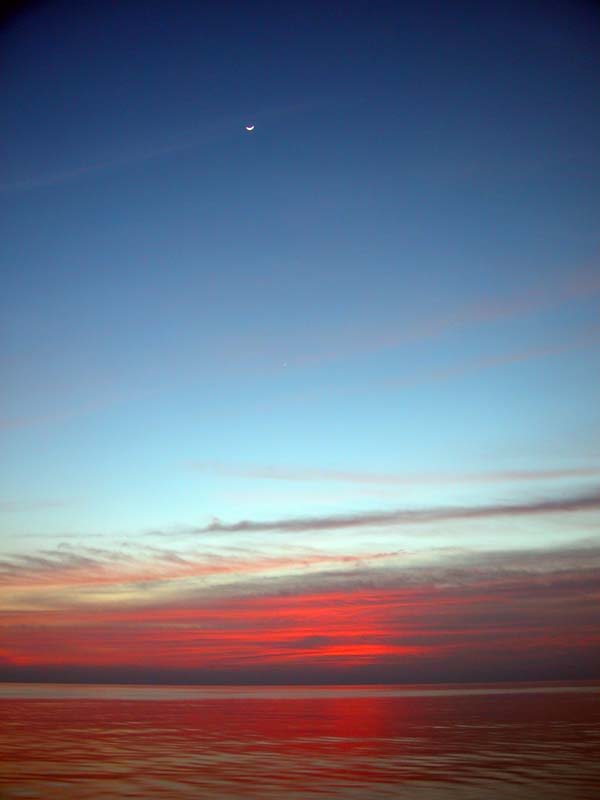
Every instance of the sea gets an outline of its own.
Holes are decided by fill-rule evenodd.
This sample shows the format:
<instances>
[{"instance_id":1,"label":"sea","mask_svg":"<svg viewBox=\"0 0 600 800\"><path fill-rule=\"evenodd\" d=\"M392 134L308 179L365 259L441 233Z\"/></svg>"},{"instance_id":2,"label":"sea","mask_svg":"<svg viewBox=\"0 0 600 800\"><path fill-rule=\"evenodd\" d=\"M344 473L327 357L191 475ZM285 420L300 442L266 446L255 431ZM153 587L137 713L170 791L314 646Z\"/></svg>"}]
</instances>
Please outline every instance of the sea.
<instances>
[{"instance_id":1,"label":"sea","mask_svg":"<svg viewBox=\"0 0 600 800\"><path fill-rule=\"evenodd\" d=\"M0 683L0 800L113 800L130 797L139 800L330 800L374 800L385 797L406 800L596 800L600 799L600 682L561 684L513 684L405 686L137 686Z\"/></svg>"}]
</instances>

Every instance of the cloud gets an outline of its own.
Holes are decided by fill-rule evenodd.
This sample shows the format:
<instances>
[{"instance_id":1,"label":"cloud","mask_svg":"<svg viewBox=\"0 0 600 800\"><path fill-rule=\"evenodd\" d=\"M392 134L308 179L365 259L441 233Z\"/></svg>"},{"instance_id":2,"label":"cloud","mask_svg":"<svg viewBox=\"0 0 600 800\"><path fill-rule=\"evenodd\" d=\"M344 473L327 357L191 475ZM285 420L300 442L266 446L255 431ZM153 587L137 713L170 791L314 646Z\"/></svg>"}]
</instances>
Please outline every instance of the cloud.
<instances>
[{"instance_id":1,"label":"cloud","mask_svg":"<svg viewBox=\"0 0 600 800\"><path fill-rule=\"evenodd\" d=\"M326 570L303 579L287 575L264 580L247 580L221 591L185 590L173 597L143 604L119 603L38 608L4 612L1 624L4 655L9 664L21 669L34 666L134 667L156 677L156 670L194 669L210 681L217 670L230 669L240 682L254 670L277 669L282 675L291 665L301 670L325 670L348 679L348 671L371 665L392 666L398 679L423 679L423 669L436 665L439 680L447 679L448 670L472 667L483 662L490 665L490 675L512 665L555 663L566 654L586 671L596 664L600 643L600 542L560 548L489 553L457 552L442 554L439 563L414 567L357 566L335 574Z\"/></svg>"},{"instance_id":2,"label":"cloud","mask_svg":"<svg viewBox=\"0 0 600 800\"><path fill-rule=\"evenodd\" d=\"M262 335L241 340L236 336L223 345L222 356L245 370L250 364L254 370L258 361L267 362L267 369L280 369L284 360L289 368L310 368L341 359L368 356L373 353L405 347L413 347L419 343L440 339L449 334L484 325L506 322L555 310L569 303L588 300L600 295L600 268L596 262L585 266L567 269L559 276L540 280L538 284L518 286L516 291L501 297L479 297L461 306L449 305L428 314L429 303L426 297L411 319L408 307L403 315L406 320L402 325L395 321L374 324L368 320L362 325L356 321L328 332L303 330L297 344L287 337ZM584 342L558 345L556 350L587 346ZM539 347L539 352L529 352L528 358L550 355ZM507 354L507 360L526 357L522 354ZM421 376L409 377L398 382L422 380ZM304 391L294 396L304 398L308 394Z\"/></svg>"},{"instance_id":3,"label":"cloud","mask_svg":"<svg viewBox=\"0 0 600 800\"><path fill-rule=\"evenodd\" d=\"M139 587L143 585L155 588L161 583L195 578L234 579L297 570L307 570L329 566L344 568L357 564L371 563L396 557L403 551L372 552L364 554L316 552L307 548L286 549L286 553L264 553L250 550L243 556L227 550L216 552L187 552L183 554L172 549L152 547L138 548L136 553L98 548L63 547L52 550L42 550L35 554L17 554L0 559L0 579L4 587L93 587L95 593L100 586L116 587L125 585Z\"/></svg>"},{"instance_id":4,"label":"cloud","mask_svg":"<svg viewBox=\"0 0 600 800\"><path fill-rule=\"evenodd\" d=\"M472 507L464 506L417 509L403 509L381 512L371 512L300 518L290 517L271 521L243 520L233 523L224 523L217 519L205 526L189 531L196 534L276 532L289 533L343 529L359 529L369 527L399 525L409 525L422 523L491 518L528 516L533 515L593 511L600 508L600 488L590 493L571 497L534 501L527 503L499 504Z\"/></svg>"},{"instance_id":5,"label":"cloud","mask_svg":"<svg viewBox=\"0 0 600 800\"><path fill-rule=\"evenodd\" d=\"M501 482L517 482L540 481L592 477L600 475L600 467L582 467L548 470L521 470L468 473L391 473L361 472L349 470L286 467L270 465L256 465L224 464L217 462L192 462L192 467L199 472L242 478L298 482L320 481L343 482L358 484L385 484L400 485L423 484L451 484Z\"/></svg>"},{"instance_id":6,"label":"cloud","mask_svg":"<svg viewBox=\"0 0 600 800\"><path fill-rule=\"evenodd\" d=\"M72 168L19 180L9 183L0 184L0 192L5 193L22 191L65 184L86 177L91 176L134 164L159 159L218 141L227 136L241 135L242 124L245 117L241 114L226 117L216 122L199 124L194 128L178 134L177 139L162 145L142 147L124 154L120 157L109 160L90 162ZM316 104L298 103L267 110L253 114L252 118L258 121L297 114L310 109Z\"/></svg>"},{"instance_id":7,"label":"cloud","mask_svg":"<svg viewBox=\"0 0 600 800\"><path fill-rule=\"evenodd\" d=\"M514 352L485 357L426 372L403 378L389 379L386 383L390 386L400 387L413 385L426 381L448 380L468 373L481 371L504 365L558 354L595 345L600 341L600 328L596 327L574 338L546 347L536 347Z\"/></svg>"},{"instance_id":8,"label":"cloud","mask_svg":"<svg viewBox=\"0 0 600 800\"><path fill-rule=\"evenodd\" d=\"M548 574L560 575L562 580L581 580L590 575L597 581L600 576L600 539L589 539L551 548L534 548L523 550L477 550L453 547L438 547L423 551L397 550L354 553L317 552L314 548L282 548L281 553L266 555L260 551L251 551L243 558L235 558L228 552L178 552L161 548L142 549L135 553L84 547L40 551L36 554L16 555L0 560L1 584L12 597L21 588L33 598L72 597L75 606L82 600L87 607L89 598L101 605L125 591L129 593L128 602L120 605L135 610L136 606L165 608L193 602L215 604L230 598L350 591L363 587L395 589L440 586L476 586L485 583L528 579L532 586L538 578L541 586ZM226 576L226 581L189 580ZM132 592L136 587L145 590L142 594Z\"/></svg>"},{"instance_id":9,"label":"cloud","mask_svg":"<svg viewBox=\"0 0 600 800\"><path fill-rule=\"evenodd\" d=\"M519 287L518 293L500 298L481 298L462 307L448 308L430 316L421 316L401 327L396 326L342 330L330 337L329 343L316 343L312 352L306 352L295 357L288 353L285 361L296 366L318 364L344 357L362 355L438 338L449 332L485 324L501 322L549 311L571 302L584 300L596 296L600 291L600 270L595 264L574 269L554 280L547 280L542 284ZM271 353L280 362L281 352ZM247 352L242 346L241 352Z\"/></svg>"}]
</instances>

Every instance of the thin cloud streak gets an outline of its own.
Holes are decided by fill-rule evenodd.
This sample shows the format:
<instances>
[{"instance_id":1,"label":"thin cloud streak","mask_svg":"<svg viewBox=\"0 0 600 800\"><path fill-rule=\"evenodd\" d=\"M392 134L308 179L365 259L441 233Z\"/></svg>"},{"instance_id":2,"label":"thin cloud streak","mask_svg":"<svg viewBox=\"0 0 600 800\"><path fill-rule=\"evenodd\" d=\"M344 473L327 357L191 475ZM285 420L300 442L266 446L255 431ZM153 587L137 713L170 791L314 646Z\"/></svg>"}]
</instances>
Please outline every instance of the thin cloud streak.
<instances>
[{"instance_id":1,"label":"thin cloud streak","mask_svg":"<svg viewBox=\"0 0 600 800\"><path fill-rule=\"evenodd\" d=\"M0 579L4 586L44 586L49 587L114 586L155 583L194 578L238 578L327 567L346 568L393 559L403 554L403 551L380 552L357 554L341 554L305 551L267 555L254 551L244 558L236 557L229 552L215 553L187 553L182 555L174 550L159 548L146 548L134 556L122 551L87 548L43 550L33 555L18 554L0 559Z\"/></svg>"},{"instance_id":2,"label":"thin cloud streak","mask_svg":"<svg viewBox=\"0 0 600 800\"><path fill-rule=\"evenodd\" d=\"M600 467L581 467L547 470L515 470L473 473L381 473L331 469L283 467L274 465L252 465L224 464L217 462L192 462L192 468L204 474L212 473L229 477L296 482L324 481L363 484L385 484L400 485L423 484L452 484L502 482L523 482L595 477L600 475Z\"/></svg>"},{"instance_id":3,"label":"thin cloud streak","mask_svg":"<svg viewBox=\"0 0 600 800\"><path fill-rule=\"evenodd\" d=\"M84 164L78 167L9 183L0 184L0 192L4 193L24 191L44 187L50 187L67 183L75 180L138 163L150 161L196 148L219 140L228 135L233 136L241 131L244 115L238 115L228 117L216 123L204 124L186 132L183 139L160 146L143 148L115 159ZM300 103L273 110L260 112L250 115L255 119L265 120L302 112L313 107L308 103Z\"/></svg>"},{"instance_id":4,"label":"thin cloud streak","mask_svg":"<svg viewBox=\"0 0 600 800\"><path fill-rule=\"evenodd\" d=\"M453 332L486 325L520 319L552 311L572 302L585 301L600 294L600 268L594 263L587 266L572 268L557 278L546 283L521 287L518 292L498 299L478 298L460 307L448 307L431 316L421 315L401 327L394 325L375 327L353 325L332 330L329 335L319 334L308 344L310 332L303 333L302 344L295 353L288 343L282 346L278 339L262 337L251 346L247 337L242 341L237 338L231 341L226 351L228 357L241 364L255 363L261 358L279 366L283 359L291 368L309 368L346 358L359 357L442 338ZM586 346L582 343L568 346L564 349Z\"/></svg>"},{"instance_id":5,"label":"thin cloud streak","mask_svg":"<svg viewBox=\"0 0 600 800\"><path fill-rule=\"evenodd\" d=\"M592 346L600 341L600 328L596 328L580 336L548 347L537 347L519 351L486 357L461 363L445 368L433 370L429 372L403 378L389 379L385 384L395 387L410 386L429 381L441 381L451 379L468 373L477 372L508 364L555 355L574 350Z\"/></svg>"},{"instance_id":6,"label":"thin cloud streak","mask_svg":"<svg viewBox=\"0 0 600 800\"><path fill-rule=\"evenodd\" d=\"M173 551L161 551L158 558L148 559L147 554L132 558L115 551L100 551L103 555L98 556L84 548L82 552L62 553L43 551L37 556L15 557L2 564L2 580L9 601L3 612L4 619L33 609L88 614L90 607L134 621L139 610L162 617L179 608L216 609L219 605L247 598L290 598L309 594L328 595L342 593L350 602L353 593L364 589L419 593L424 598L433 590L453 588L468 593L478 592L483 584L499 595L519 588L519 593L548 593L549 597L556 597L556 586L573 587L587 595L600 593L600 543L597 539L548 548L481 551L446 547L433 549L429 554L406 550L347 555L333 554L301 554L287 558L265 558L259 552L242 562L216 561L212 570L209 558L180 559ZM226 582L206 582L204 578L225 573L231 574ZM123 560L128 561L129 572L123 572ZM180 560L187 569L177 569Z\"/></svg>"},{"instance_id":7,"label":"thin cloud streak","mask_svg":"<svg viewBox=\"0 0 600 800\"><path fill-rule=\"evenodd\" d=\"M323 363L340 358L371 353L438 338L452 331L476 326L526 317L558 308L570 302L585 300L600 293L600 271L595 263L592 267L582 267L570 271L567 276L547 285L524 288L515 295L493 300L480 299L461 308L450 309L435 316L419 319L401 329L385 329L366 331L343 331L337 341L326 347L317 347L313 353L305 353L296 358L286 357L296 366L306 366Z\"/></svg>"},{"instance_id":8,"label":"thin cloud streak","mask_svg":"<svg viewBox=\"0 0 600 800\"><path fill-rule=\"evenodd\" d=\"M600 509L600 489L585 495L555 500L543 500L529 503L503 504L473 507L460 506L425 509L403 509L385 512L369 512L358 514L337 515L301 518L284 518L270 521L244 520L234 523L223 523L218 518L208 525L194 529L191 533L198 534L223 533L249 533L272 532L290 533L344 529L359 529L367 527L398 525L407 525L431 522L493 518L590 511Z\"/></svg>"},{"instance_id":9,"label":"thin cloud streak","mask_svg":"<svg viewBox=\"0 0 600 800\"><path fill-rule=\"evenodd\" d=\"M5 193L23 191L45 187L51 187L71 182L80 178L90 176L134 164L148 161L184 151L208 142L210 139L205 138L190 142L173 144L149 149L143 152L134 153L120 158L92 163L72 169L5 184L0 185L0 192Z\"/></svg>"}]
</instances>

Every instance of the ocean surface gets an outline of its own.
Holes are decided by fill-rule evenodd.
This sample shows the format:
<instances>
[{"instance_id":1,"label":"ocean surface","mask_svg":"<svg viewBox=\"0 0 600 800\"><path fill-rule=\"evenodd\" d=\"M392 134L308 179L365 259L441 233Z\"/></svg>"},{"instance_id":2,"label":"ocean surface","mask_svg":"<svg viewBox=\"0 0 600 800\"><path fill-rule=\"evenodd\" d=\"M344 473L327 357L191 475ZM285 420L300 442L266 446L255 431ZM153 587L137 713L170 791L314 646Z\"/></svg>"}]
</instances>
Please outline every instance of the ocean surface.
<instances>
[{"instance_id":1,"label":"ocean surface","mask_svg":"<svg viewBox=\"0 0 600 800\"><path fill-rule=\"evenodd\" d=\"M160 687L0 684L0 799L25 798L44 800L187 799L236 800L313 799L375 800L382 797L403 800L487 800L597 800L600 796L600 683L562 685L539 684L435 686L249 687Z\"/></svg>"}]
</instances>

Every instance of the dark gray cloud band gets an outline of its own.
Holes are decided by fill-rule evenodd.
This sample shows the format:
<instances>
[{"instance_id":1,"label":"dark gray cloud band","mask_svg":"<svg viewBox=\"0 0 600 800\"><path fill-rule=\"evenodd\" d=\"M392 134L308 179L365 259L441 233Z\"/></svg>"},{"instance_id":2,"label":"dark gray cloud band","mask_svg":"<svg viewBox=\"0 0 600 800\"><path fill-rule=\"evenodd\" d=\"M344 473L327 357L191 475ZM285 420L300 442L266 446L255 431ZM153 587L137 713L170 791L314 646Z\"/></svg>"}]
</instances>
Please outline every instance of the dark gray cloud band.
<instances>
[{"instance_id":1,"label":"dark gray cloud band","mask_svg":"<svg viewBox=\"0 0 600 800\"><path fill-rule=\"evenodd\" d=\"M225 523L216 518L208 525L193 530L197 534L222 533L247 533L276 532L289 533L403 525L461 520L530 516L535 515L592 511L600 509L600 488L589 493L576 496L556 499L545 499L528 503L500 504L473 507L463 506L422 509L403 509L388 511L300 518L291 517L268 521L244 520L232 523Z\"/></svg>"}]
</instances>

